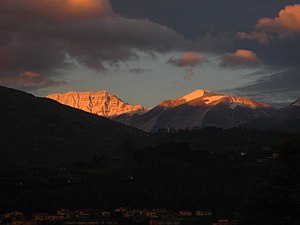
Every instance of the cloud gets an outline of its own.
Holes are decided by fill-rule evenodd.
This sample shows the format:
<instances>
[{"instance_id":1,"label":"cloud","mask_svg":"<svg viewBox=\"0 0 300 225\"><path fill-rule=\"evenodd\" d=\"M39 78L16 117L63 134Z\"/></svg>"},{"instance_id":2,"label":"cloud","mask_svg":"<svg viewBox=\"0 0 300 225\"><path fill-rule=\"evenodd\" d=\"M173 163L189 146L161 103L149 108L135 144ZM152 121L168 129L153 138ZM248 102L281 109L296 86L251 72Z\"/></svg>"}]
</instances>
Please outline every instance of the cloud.
<instances>
[{"instance_id":1,"label":"cloud","mask_svg":"<svg viewBox=\"0 0 300 225\"><path fill-rule=\"evenodd\" d=\"M111 3L115 12L137 18L147 18L153 21L166 25L175 29L189 38L196 39L208 33L216 34L218 32L243 30L248 30L252 28L255 21L263 15L272 15L288 3L298 1L296 0L279 1L265 0L228 0L224 1L216 0L203 0L199 1L195 0L174 0L170 1L154 0L110 0Z\"/></svg>"},{"instance_id":2,"label":"cloud","mask_svg":"<svg viewBox=\"0 0 300 225\"><path fill-rule=\"evenodd\" d=\"M0 84L24 89L38 89L48 87L58 86L67 85L67 82L63 81L56 81L46 77L43 77L39 74L29 71L27 71L23 73L16 77L12 77L12 76L4 78L0 78Z\"/></svg>"},{"instance_id":3,"label":"cloud","mask_svg":"<svg viewBox=\"0 0 300 225\"><path fill-rule=\"evenodd\" d=\"M185 52L182 57L178 58L173 58L173 57L168 60L167 63L169 63L175 66L180 67L194 67L202 64L208 62L207 58L197 53L193 52Z\"/></svg>"},{"instance_id":4,"label":"cloud","mask_svg":"<svg viewBox=\"0 0 300 225\"><path fill-rule=\"evenodd\" d=\"M291 69L270 73L261 77L255 81L244 86L229 90L226 91L238 95L247 96L255 99L259 101L265 102L275 106L284 106L290 103L299 97L300 83L299 68L294 68L296 69Z\"/></svg>"},{"instance_id":5,"label":"cloud","mask_svg":"<svg viewBox=\"0 0 300 225\"><path fill-rule=\"evenodd\" d=\"M6 75L16 76L27 71L34 71L38 74L43 74L44 77L51 77L58 76L65 70L79 64L94 70L102 71L108 69L110 65L115 65L122 61L137 59L140 51L151 54L156 53L164 53L169 51L186 49L189 44L184 37L172 29L154 22L144 19L131 19L120 16L114 13L108 0L0 0L0 79L8 76Z\"/></svg>"},{"instance_id":6,"label":"cloud","mask_svg":"<svg viewBox=\"0 0 300 225\"><path fill-rule=\"evenodd\" d=\"M276 18L272 19L266 18L259 19L255 28L258 31L253 31L249 33L243 32L238 33L237 36L241 40L251 41L238 44L249 47L257 52L264 63L264 71L258 74L254 74L250 75L254 81L240 87L231 90L234 94L246 96L253 98L259 101L265 102L275 106L284 106L290 103L300 96L300 70L299 65L300 51L297 50L300 48L299 34L298 27L299 13L294 14L298 9L298 4L297 7L293 6L288 6L281 10Z\"/></svg>"},{"instance_id":7,"label":"cloud","mask_svg":"<svg viewBox=\"0 0 300 225\"><path fill-rule=\"evenodd\" d=\"M286 36L285 33L291 33L291 29L281 23L275 22L276 18L286 21L280 12L285 11L286 15L293 15L298 19L300 14L291 12L296 12L294 6L290 9L286 10L287 5L300 4L295 0L280 1L264 0L228 0L224 1L216 0L203 0L199 1L193 0L173 0L171 4L167 1L155 0L110 0L115 12L132 17L139 18L147 18L166 25L175 29L196 42L192 49L198 52L208 52L212 55L218 56L226 52L230 52L235 49L251 49L260 59L263 65L259 65L259 69L268 70L244 79L244 82L257 80L256 88L249 92L245 90L243 93L255 96L270 99L274 102L277 98L285 101L300 95L300 88L296 88L297 75L300 78L300 50L300 36L292 29L293 36ZM255 28L255 24L259 24L258 19L263 17L273 19L272 26L277 25L275 30L270 29L270 26L259 27ZM287 71L273 73L272 78L269 77L270 71ZM285 82L280 93L280 81ZM257 68L249 68L251 72ZM269 94L264 94L267 89ZM255 85L253 83L244 86ZM185 72L187 74L188 66ZM228 68L235 69L238 67Z\"/></svg>"},{"instance_id":8,"label":"cloud","mask_svg":"<svg viewBox=\"0 0 300 225\"><path fill-rule=\"evenodd\" d=\"M267 33L262 31L263 32L253 32L249 33L243 32L238 32L236 36L240 39L243 40L247 40L256 41L263 45L266 45L270 43L270 41L274 39L274 37L272 35L268 34Z\"/></svg>"},{"instance_id":9,"label":"cloud","mask_svg":"<svg viewBox=\"0 0 300 225\"><path fill-rule=\"evenodd\" d=\"M287 6L279 12L277 17L273 19L274 18L267 18L267 17L259 19L255 27L258 30L265 31L263 32L278 34L281 38L290 37L294 37L294 35L296 35L300 33L300 4L295 4L297 5L291 5Z\"/></svg>"},{"instance_id":10,"label":"cloud","mask_svg":"<svg viewBox=\"0 0 300 225\"><path fill-rule=\"evenodd\" d=\"M151 69L137 68L133 68L127 71L130 73L135 74L140 74L148 72L153 72L153 70Z\"/></svg>"},{"instance_id":11,"label":"cloud","mask_svg":"<svg viewBox=\"0 0 300 225\"><path fill-rule=\"evenodd\" d=\"M192 79L194 75L194 71L193 68L197 66L199 66L205 63L209 62L207 58L198 53L194 52L186 52L181 56L183 57L177 58L172 57L166 62L173 65L177 67L181 67L188 68L188 70L186 74L182 77L182 80L186 81Z\"/></svg>"},{"instance_id":12,"label":"cloud","mask_svg":"<svg viewBox=\"0 0 300 225\"><path fill-rule=\"evenodd\" d=\"M32 22L38 18L39 19L38 23L48 23L78 21L84 19L98 18L101 17L112 16L113 12L109 3L107 0L0 0L0 7L2 16L10 14L15 18L10 17L6 17L6 20L12 23L16 22L14 18L21 20L26 20Z\"/></svg>"},{"instance_id":13,"label":"cloud","mask_svg":"<svg viewBox=\"0 0 300 225\"><path fill-rule=\"evenodd\" d=\"M263 45L268 44L277 40L291 39L295 39L300 33L300 3L295 5L290 5L279 11L278 16L274 18L269 18L265 17L258 20L255 26L256 31L248 33L244 32L238 32L237 37L242 40L253 40L258 42Z\"/></svg>"},{"instance_id":14,"label":"cloud","mask_svg":"<svg viewBox=\"0 0 300 225\"><path fill-rule=\"evenodd\" d=\"M256 65L260 63L260 61L254 52L250 50L239 49L232 53L228 53L223 56L221 61L220 66L225 67L237 68L244 67L251 67Z\"/></svg>"}]
</instances>

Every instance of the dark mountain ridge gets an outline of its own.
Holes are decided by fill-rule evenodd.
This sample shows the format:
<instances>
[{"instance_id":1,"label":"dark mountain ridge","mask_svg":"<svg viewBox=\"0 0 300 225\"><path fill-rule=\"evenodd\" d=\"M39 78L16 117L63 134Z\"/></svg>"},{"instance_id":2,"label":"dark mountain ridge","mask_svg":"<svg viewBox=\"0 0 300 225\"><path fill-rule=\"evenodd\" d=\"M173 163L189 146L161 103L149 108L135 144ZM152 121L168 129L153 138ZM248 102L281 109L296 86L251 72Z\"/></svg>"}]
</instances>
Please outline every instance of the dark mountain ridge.
<instances>
[{"instance_id":1,"label":"dark mountain ridge","mask_svg":"<svg viewBox=\"0 0 300 225\"><path fill-rule=\"evenodd\" d=\"M23 162L28 165L28 161L34 164L49 164L63 162L71 162L89 159L96 155L100 155L104 152L114 148L118 149L118 145L124 140L143 135L143 132L111 120L60 104L53 100L36 97L30 94L0 86L0 121L1 125L0 130L1 136L0 143L2 156L0 160L2 166L14 164L21 166Z\"/></svg>"},{"instance_id":2,"label":"dark mountain ridge","mask_svg":"<svg viewBox=\"0 0 300 225\"><path fill-rule=\"evenodd\" d=\"M252 129L273 130L284 130L292 132L296 132L299 133L300 131L300 98L298 98L298 99L289 105L283 108L279 109L275 111L271 114L266 116L255 119L246 123L241 126L244 127Z\"/></svg>"}]
</instances>

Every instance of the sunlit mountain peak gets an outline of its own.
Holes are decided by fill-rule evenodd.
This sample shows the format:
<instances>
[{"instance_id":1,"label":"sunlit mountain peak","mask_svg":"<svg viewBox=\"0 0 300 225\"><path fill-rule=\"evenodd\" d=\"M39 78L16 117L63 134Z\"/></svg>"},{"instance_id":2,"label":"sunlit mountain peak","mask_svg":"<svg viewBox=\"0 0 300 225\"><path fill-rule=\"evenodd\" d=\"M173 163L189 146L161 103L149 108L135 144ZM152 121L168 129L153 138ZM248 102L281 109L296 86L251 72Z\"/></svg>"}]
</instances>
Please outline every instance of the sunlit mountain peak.
<instances>
[{"instance_id":1,"label":"sunlit mountain peak","mask_svg":"<svg viewBox=\"0 0 300 225\"><path fill-rule=\"evenodd\" d=\"M211 91L203 89L200 89L196 90L186 95L181 97L181 98L186 100L186 102L188 102L198 98L202 97L206 94L212 93Z\"/></svg>"},{"instance_id":2,"label":"sunlit mountain peak","mask_svg":"<svg viewBox=\"0 0 300 225\"><path fill-rule=\"evenodd\" d=\"M292 103L292 106L295 106L300 107L300 96L297 100Z\"/></svg>"},{"instance_id":3,"label":"sunlit mountain peak","mask_svg":"<svg viewBox=\"0 0 300 225\"><path fill-rule=\"evenodd\" d=\"M59 102L59 103L80 109L87 112L99 115L99 116L112 117L124 114L140 114L144 113L149 110L141 105L131 105L123 101L116 96L110 93L105 90L98 90L100 91L88 92L74 92L51 94L46 97L49 98Z\"/></svg>"}]
</instances>

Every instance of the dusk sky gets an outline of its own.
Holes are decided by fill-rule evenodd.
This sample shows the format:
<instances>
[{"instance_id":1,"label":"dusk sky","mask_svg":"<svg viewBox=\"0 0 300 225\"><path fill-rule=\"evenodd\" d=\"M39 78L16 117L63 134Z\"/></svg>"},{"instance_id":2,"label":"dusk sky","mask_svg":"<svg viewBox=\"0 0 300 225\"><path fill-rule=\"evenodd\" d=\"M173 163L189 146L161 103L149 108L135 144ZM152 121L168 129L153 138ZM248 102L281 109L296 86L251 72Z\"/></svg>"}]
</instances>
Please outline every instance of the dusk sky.
<instances>
[{"instance_id":1,"label":"dusk sky","mask_svg":"<svg viewBox=\"0 0 300 225\"><path fill-rule=\"evenodd\" d=\"M206 89L218 92L244 96L276 106L288 104L300 96L300 2L285 0L111 0L0 0L0 85L21 89L39 96L45 96L51 93L73 91L94 91L104 89L116 95L126 102L152 107L163 100L181 96L196 89Z\"/></svg>"}]
</instances>

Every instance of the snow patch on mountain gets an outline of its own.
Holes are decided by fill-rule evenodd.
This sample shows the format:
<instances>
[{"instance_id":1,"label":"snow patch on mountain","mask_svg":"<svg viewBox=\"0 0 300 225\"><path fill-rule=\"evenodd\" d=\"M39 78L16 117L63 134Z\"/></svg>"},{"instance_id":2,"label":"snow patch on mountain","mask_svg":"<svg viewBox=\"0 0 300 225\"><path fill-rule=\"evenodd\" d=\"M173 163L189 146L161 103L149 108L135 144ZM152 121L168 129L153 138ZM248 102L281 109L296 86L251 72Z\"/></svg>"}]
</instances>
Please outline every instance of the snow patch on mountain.
<instances>
[{"instance_id":1,"label":"snow patch on mountain","mask_svg":"<svg viewBox=\"0 0 300 225\"><path fill-rule=\"evenodd\" d=\"M198 89L200 90L196 90L186 95L181 97L180 99L183 99L187 101L185 102L188 102L198 98L202 97L207 94L210 93L211 93L211 91L202 89Z\"/></svg>"},{"instance_id":2,"label":"snow patch on mountain","mask_svg":"<svg viewBox=\"0 0 300 225\"><path fill-rule=\"evenodd\" d=\"M300 105L300 99L299 97L296 101L291 104L293 106L299 107Z\"/></svg>"},{"instance_id":3,"label":"snow patch on mountain","mask_svg":"<svg viewBox=\"0 0 300 225\"><path fill-rule=\"evenodd\" d=\"M203 99L205 102L205 104L210 104L220 100L221 99L225 97L224 95L214 95L216 96L204 97Z\"/></svg>"},{"instance_id":4,"label":"snow patch on mountain","mask_svg":"<svg viewBox=\"0 0 300 225\"><path fill-rule=\"evenodd\" d=\"M253 100L247 98L234 96L228 96L230 104L236 104L240 106L247 107L254 109L261 108L270 108L271 106L267 104L257 102Z\"/></svg>"}]
</instances>

